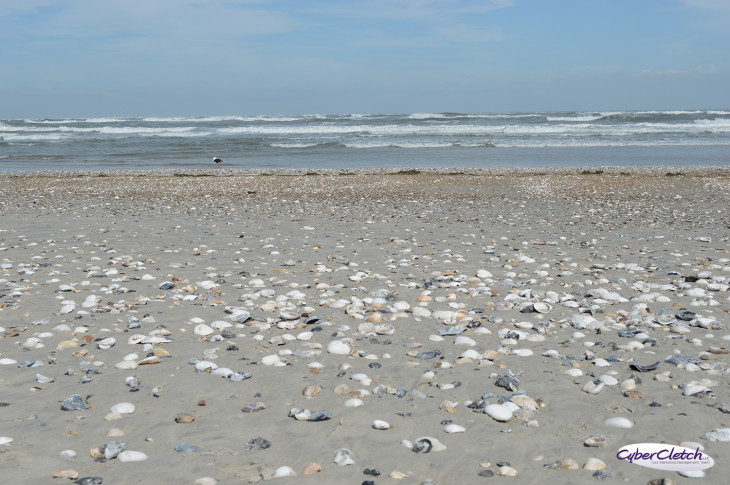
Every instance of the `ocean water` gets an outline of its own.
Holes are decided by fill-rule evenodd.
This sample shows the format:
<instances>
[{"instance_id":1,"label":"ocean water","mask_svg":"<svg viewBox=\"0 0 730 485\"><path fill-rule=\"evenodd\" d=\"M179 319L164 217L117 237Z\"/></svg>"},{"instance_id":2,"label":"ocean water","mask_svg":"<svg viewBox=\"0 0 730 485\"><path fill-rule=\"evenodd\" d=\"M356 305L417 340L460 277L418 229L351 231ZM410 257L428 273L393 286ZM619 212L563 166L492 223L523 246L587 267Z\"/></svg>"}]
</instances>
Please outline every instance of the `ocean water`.
<instances>
[{"instance_id":1,"label":"ocean water","mask_svg":"<svg viewBox=\"0 0 730 485\"><path fill-rule=\"evenodd\" d=\"M143 169L205 169L214 167L213 157L224 159L218 168L336 168L340 169L401 167L406 168L581 167L608 166L686 166L730 164L730 110L700 110L692 111L541 112L537 113L438 113L271 116L231 116L37 119L0 120L0 172Z\"/></svg>"}]
</instances>

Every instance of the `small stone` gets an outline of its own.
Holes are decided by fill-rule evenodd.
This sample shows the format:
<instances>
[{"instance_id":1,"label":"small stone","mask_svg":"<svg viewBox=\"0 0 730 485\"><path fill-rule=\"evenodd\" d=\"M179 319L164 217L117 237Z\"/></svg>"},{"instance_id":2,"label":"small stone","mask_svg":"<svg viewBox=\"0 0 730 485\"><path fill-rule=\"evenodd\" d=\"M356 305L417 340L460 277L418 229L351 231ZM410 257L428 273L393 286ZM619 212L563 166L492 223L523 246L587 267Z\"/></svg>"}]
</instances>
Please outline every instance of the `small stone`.
<instances>
[{"instance_id":1,"label":"small stone","mask_svg":"<svg viewBox=\"0 0 730 485\"><path fill-rule=\"evenodd\" d=\"M134 404L125 402L113 405L110 409L111 413L126 414L133 414L136 409Z\"/></svg>"},{"instance_id":2,"label":"small stone","mask_svg":"<svg viewBox=\"0 0 730 485\"><path fill-rule=\"evenodd\" d=\"M575 470L579 468L579 467L578 463L574 460L569 458L564 460L561 463L561 468L565 470Z\"/></svg>"},{"instance_id":3,"label":"small stone","mask_svg":"<svg viewBox=\"0 0 730 485\"><path fill-rule=\"evenodd\" d=\"M86 406L84 401L82 397L78 394L74 394L65 399L61 405L61 410L64 411L85 410Z\"/></svg>"},{"instance_id":4,"label":"small stone","mask_svg":"<svg viewBox=\"0 0 730 485\"><path fill-rule=\"evenodd\" d=\"M598 435L596 436L592 436L584 441L584 446L589 447L602 447L606 446L607 441L607 437L602 435Z\"/></svg>"},{"instance_id":5,"label":"small stone","mask_svg":"<svg viewBox=\"0 0 730 485\"><path fill-rule=\"evenodd\" d=\"M181 413L175 417L175 422L178 423L184 424L193 422L195 419L195 417L189 414Z\"/></svg>"}]
</instances>

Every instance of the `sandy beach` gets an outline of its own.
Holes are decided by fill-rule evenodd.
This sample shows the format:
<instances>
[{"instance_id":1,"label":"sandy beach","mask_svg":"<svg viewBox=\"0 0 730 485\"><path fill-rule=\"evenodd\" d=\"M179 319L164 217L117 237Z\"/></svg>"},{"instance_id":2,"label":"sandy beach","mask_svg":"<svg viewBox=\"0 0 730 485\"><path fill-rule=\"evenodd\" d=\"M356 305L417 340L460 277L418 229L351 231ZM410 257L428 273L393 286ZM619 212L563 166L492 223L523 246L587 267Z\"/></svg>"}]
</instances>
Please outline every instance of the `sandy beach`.
<instances>
[{"instance_id":1,"label":"sandy beach","mask_svg":"<svg viewBox=\"0 0 730 485\"><path fill-rule=\"evenodd\" d=\"M0 175L0 464L4 483L227 484L267 481L318 484L634 483L724 483L730 471L730 168L620 168L505 170L399 170L79 172ZM661 443L702 449L715 460L712 469L686 474L648 468L616 459L619 448L635 443Z\"/></svg>"}]
</instances>

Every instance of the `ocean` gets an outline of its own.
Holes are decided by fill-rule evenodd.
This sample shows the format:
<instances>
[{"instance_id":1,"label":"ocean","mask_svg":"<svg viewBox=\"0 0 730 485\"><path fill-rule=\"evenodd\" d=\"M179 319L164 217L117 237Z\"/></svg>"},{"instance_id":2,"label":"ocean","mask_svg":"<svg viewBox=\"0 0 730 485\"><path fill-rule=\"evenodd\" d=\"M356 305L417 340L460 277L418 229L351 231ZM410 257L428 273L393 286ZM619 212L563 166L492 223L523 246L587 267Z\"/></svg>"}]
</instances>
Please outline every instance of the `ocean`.
<instances>
[{"instance_id":1,"label":"ocean","mask_svg":"<svg viewBox=\"0 0 730 485\"><path fill-rule=\"evenodd\" d=\"M714 166L730 164L730 110L698 110L691 111L538 112L534 113L449 113L247 116L158 117L124 117L0 120L0 172L20 172L80 170L254 168L260 169L385 168L591 167L606 166ZM220 157L224 163L214 165L212 157Z\"/></svg>"}]
</instances>

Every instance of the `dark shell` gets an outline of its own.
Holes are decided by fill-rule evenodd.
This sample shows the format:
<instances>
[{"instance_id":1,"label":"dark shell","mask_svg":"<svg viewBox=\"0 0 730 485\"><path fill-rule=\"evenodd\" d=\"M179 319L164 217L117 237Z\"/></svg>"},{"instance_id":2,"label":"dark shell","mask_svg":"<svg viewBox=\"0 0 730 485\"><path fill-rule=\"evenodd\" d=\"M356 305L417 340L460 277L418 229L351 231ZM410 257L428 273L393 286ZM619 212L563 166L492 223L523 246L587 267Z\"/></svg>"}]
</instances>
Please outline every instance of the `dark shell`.
<instances>
[{"instance_id":1,"label":"dark shell","mask_svg":"<svg viewBox=\"0 0 730 485\"><path fill-rule=\"evenodd\" d=\"M644 366L636 364L630 364L630 368L639 372L647 372L655 370L659 367L660 363L658 360L657 362Z\"/></svg>"},{"instance_id":2,"label":"dark shell","mask_svg":"<svg viewBox=\"0 0 730 485\"><path fill-rule=\"evenodd\" d=\"M439 350L431 350L433 351L421 352L417 353L414 358L423 359L432 359L442 354Z\"/></svg>"},{"instance_id":3,"label":"dark shell","mask_svg":"<svg viewBox=\"0 0 730 485\"><path fill-rule=\"evenodd\" d=\"M413 445L412 450L416 453L428 453L432 450L433 446L430 440L423 438L416 441Z\"/></svg>"},{"instance_id":4,"label":"dark shell","mask_svg":"<svg viewBox=\"0 0 730 485\"><path fill-rule=\"evenodd\" d=\"M494 383L499 387L505 388L510 391L514 391L518 390L519 386L519 381L516 377L512 376L504 376L500 378Z\"/></svg>"}]
</instances>

